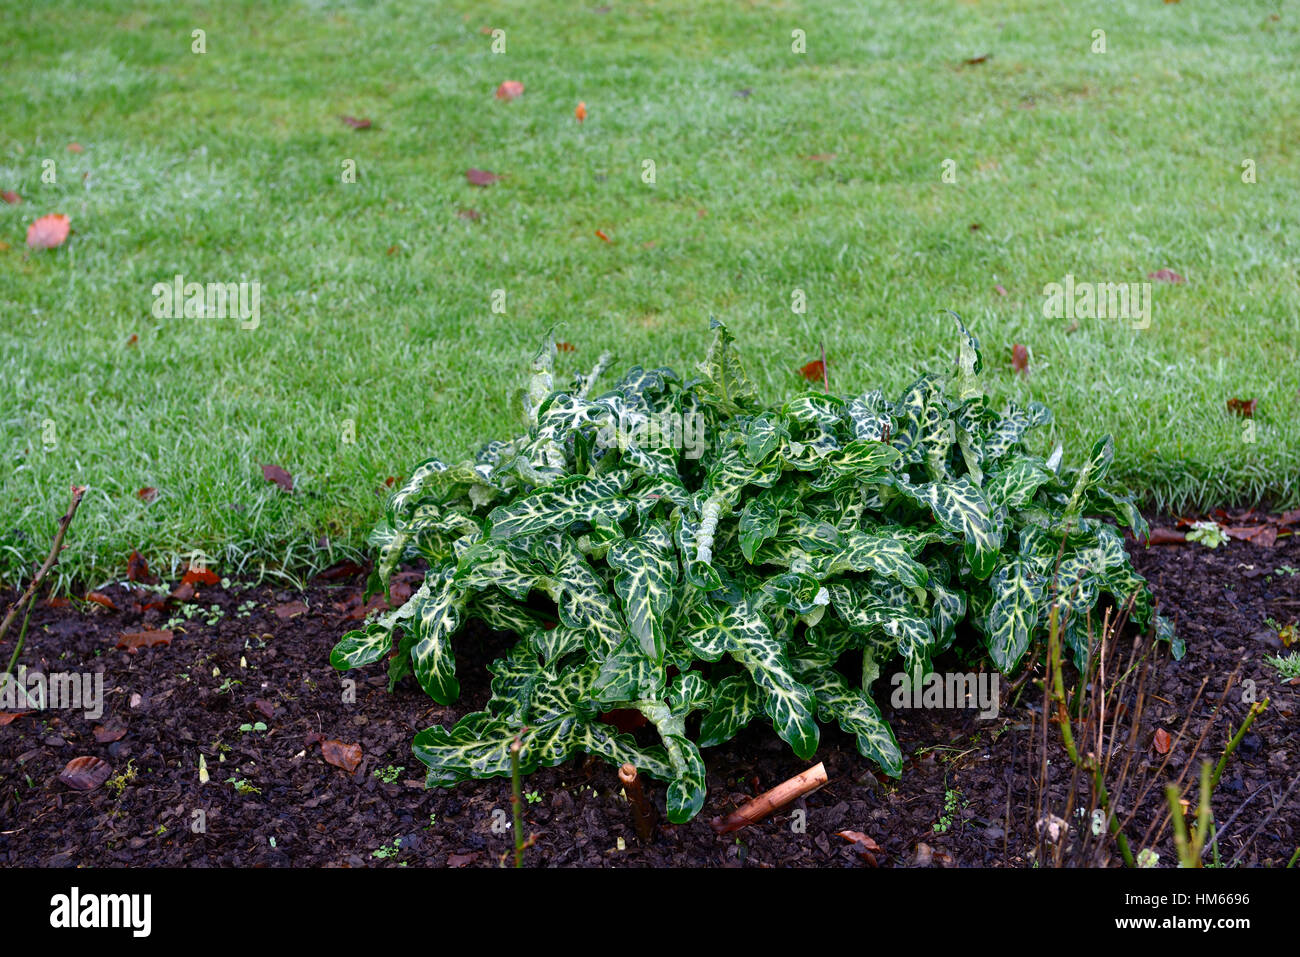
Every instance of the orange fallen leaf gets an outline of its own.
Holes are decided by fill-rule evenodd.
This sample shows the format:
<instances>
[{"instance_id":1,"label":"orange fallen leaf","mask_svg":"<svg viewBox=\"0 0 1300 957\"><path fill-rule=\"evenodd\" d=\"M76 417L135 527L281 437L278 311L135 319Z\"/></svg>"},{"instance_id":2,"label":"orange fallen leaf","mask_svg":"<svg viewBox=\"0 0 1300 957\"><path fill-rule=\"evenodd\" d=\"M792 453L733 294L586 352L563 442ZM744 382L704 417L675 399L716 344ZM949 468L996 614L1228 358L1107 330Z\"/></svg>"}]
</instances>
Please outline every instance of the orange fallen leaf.
<instances>
[{"instance_id":1,"label":"orange fallen leaf","mask_svg":"<svg viewBox=\"0 0 1300 957\"><path fill-rule=\"evenodd\" d=\"M458 217L470 221L477 221L481 218L481 214L477 210L470 208L459 209L457 213Z\"/></svg>"},{"instance_id":2,"label":"orange fallen leaf","mask_svg":"<svg viewBox=\"0 0 1300 957\"><path fill-rule=\"evenodd\" d=\"M999 295L1004 296L1008 295L1006 288L1001 284L995 284L994 289Z\"/></svg>"},{"instance_id":3,"label":"orange fallen leaf","mask_svg":"<svg viewBox=\"0 0 1300 957\"><path fill-rule=\"evenodd\" d=\"M0 712L0 727L6 726L18 718L33 713L30 711L17 711L15 712Z\"/></svg>"},{"instance_id":4,"label":"orange fallen leaf","mask_svg":"<svg viewBox=\"0 0 1300 957\"><path fill-rule=\"evenodd\" d=\"M1024 374L1027 370L1029 358L1027 348L1021 344L1014 344L1012 348L1012 356L1011 365L1014 372Z\"/></svg>"},{"instance_id":5,"label":"orange fallen leaf","mask_svg":"<svg viewBox=\"0 0 1300 957\"><path fill-rule=\"evenodd\" d=\"M22 202L22 197L14 191L4 190L0 192L0 197L6 204L18 204Z\"/></svg>"},{"instance_id":6,"label":"orange fallen leaf","mask_svg":"<svg viewBox=\"0 0 1300 957\"><path fill-rule=\"evenodd\" d=\"M146 504L151 503L157 498L157 490L153 487L143 487L136 492L138 498Z\"/></svg>"},{"instance_id":7,"label":"orange fallen leaf","mask_svg":"<svg viewBox=\"0 0 1300 957\"><path fill-rule=\"evenodd\" d=\"M525 88L523 83L518 81L505 81L500 84L495 93L496 98L507 101L517 98L523 94Z\"/></svg>"},{"instance_id":8,"label":"orange fallen leaf","mask_svg":"<svg viewBox=\"0 0 1300 957\"><path fill-rule=\"evenodd\" d=\"M1238 398L1229 398L1226 403L1228 411L1241 417L1246 418L1253 418L1257 404L1257 399L1251 399L1245 400Z\"/></svg>"},{"instance_id":9,"label":"orange fallen leaf","mask_svg":"<svg viewBox=\"0 0 1300 957\"><path fill-rule=\"evenodd\" d=\"M109 597L98 591L93 591L85 594L85 601L97 603L110 610L117 611L117 607Z\"/></svg>"},{"instance_id":10,"label":"orange fallen leaf","mask_svg":"<svg viewBox=\"0 0 1300 957\"><path fill-rule=\"evenodd\" d=\"M607 243L612 243L612 240L601 230L595 230L595 234L598 238Z\"/></svg>"},{"instance_id":11,"label":"orange fallen leaf","mask_svg":"<svg viewBox=\"0 0 1300 957\"><path fill-rule=\"evenodd\" d=\"M1162 755L1167 755L1171 749L1172 743L1169 733L1164 728L1158 728L1153 737L1153 745L1156 751Z\"/></svg>"},{"instance_id":12,"label":"orange fallen leaf","mask_svg":"<svg viewBox=\"0 0 1300 957\"><path fill-rule=\"evenodd\" d=\"M1186 280L1181 275L1171 270L1165 269L1161 269L1154 272L1148 273L1147 278L1160 282L1165 282L1175 284L1183 284Z\"/></svg>"},{"instance_id":13,"label":"orange fallen leaf","mask_svg":"<svg viewBox=\"0 0 1300 957\"><path fill-rule=\"evenodd\" d=\"M352 774L360 764L363 756L363 752L359 744L347 744L335 739L321 741L322 755L325 761Z\"/></svg>"},{"instance_id":14,"label":"orange fallen leaf","mask_svg":"<svg viewBox=\"0 0 1300 957\"><path fill-rule=\"evenodd\" d=\"M133 549L128 559L127 572L127 577L129 581L136 582L143 582L148 580L150 576L149 569L146 559L136 550Z\"/></svg>"},{"instance_id":15,"label":"orange fallen leaf","mask_svg":"<svg viewBox=\"0 0 1300 957\"><path fill-rule=\"evenodd\" d=\"M800 368L799 373L806 379L813 382L823 382L825 378L825 364L819 359L808 363Z\"/></svg>"},{"instance_id":16,"label":"orange fallen leaf","mask_svg":"<svg viewBox=\"0 0 1300 957\"><path fill-rule=\"evenodd\" d=\"M181 582L188 585L199 584L210 586L220 584L221 578L209 569L200 569L190 566L184 574L182 578Z\"/></svg>"},{"instance_id":17,"label":"orange fallen leaf","mask_svg":"<svg viewBox=\"0 0 1300 957\"><path fill-rule=\"evenodd\" d=\"M584 122L587 116L587 110L585 106L585 102L580 101L575 109L575 116L580 123Z\"/></svg>"},{"instance_id":18,"label":"orange fallen leaf","mask_svg":"<svg viewBox=\"0 0 1300 957\"><path fill-rule=\"evenodd\" d=\"M341 121L356 130L365 130L371 128L372 124L371 120L367 118L358 118L350 116L340 116Z\"/></svg>"},{"instance_id":19,"label":"orange fallen leaf","mask_svg":"<svg viewBox=\"0 0 1300 957\"><path fill-rule=\"evenodd\" d=\"M115 647L119 650L124 650L131 654L136 654L140 648L166 647L172 643L174 633L169 630L146 630L135 632L122 632Z\"/></svg>"},{"instance_id":20,"label":"orange fallen leaf","mask_svg":"<svg viewBox=\"0 0 1300 957\"><path fill-rule=\"evenodd\" d=\"M468 182L472 185L484 187L494 184L500 180L500 176L490 171L472 168L465 173Z\"/></svg>"},{"instance_id":21,"label":"orange fallen leaf","mask_svg":"<svg viewBox=\"0 0 1300 957\"><path fill-rule=\"evenodd\" d=\"M565 341L558 341L556 345L557 350L561 352L574 352L576 347Z\"/></svg>"},{"instance_id":22,"label":"orange fallen leaf","mask_svg":"<svg viewBox=\"0 0 1300 957\"><path fill-rule=\"evenodd\" d=\"M70 228L70 222L67 215L56 213L40 217L30 225L27 234L26 243L30 248L39 249L56 248L66 241Z\"/></svg>"}]
</instances>

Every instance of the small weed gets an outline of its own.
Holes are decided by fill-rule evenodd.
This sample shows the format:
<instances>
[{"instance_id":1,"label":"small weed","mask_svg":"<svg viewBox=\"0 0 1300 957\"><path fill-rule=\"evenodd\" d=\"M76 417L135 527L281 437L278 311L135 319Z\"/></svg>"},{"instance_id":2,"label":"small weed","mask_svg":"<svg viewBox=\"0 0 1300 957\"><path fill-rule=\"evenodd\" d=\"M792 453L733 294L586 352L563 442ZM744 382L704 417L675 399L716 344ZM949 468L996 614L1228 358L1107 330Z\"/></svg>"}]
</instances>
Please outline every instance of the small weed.
<instances>
[{"instance_id":1,"label":"small weed","mask_svg":"<svg viewBox=\"0 0 1300 957\"><path fill-rule=\"evenodd\" d=\"M1266 662L1278 671L1280 676L1284 679L1289 680L1300 678L1300 653L1293 653L1285 657L1280 655L1266 658Z\"/></svg>"},{"instance_id":2,"label":"small weed","mask_svg":"<svg viewBox=\"0 0 1300 957\"><path fill-rule=\"evenodd\" d=\"M393 783L397 781L402 771L404 771L404 766L394 766L391 765L373 770L373 776L386 783Z\"/></svg>"},{"instance_id":3,"label":"small weed","mask_svg":"<svg viewBox=\"0 0 1300 957\"><path fill-rule=\"evenodd\" d=\"M134 765L134 759L130 759L125 769L117 775L108 779L105 783L106 788L113 792L116 797L120 798L127 786L137 778L137 771Z\"/></svg>"}]
</instances>

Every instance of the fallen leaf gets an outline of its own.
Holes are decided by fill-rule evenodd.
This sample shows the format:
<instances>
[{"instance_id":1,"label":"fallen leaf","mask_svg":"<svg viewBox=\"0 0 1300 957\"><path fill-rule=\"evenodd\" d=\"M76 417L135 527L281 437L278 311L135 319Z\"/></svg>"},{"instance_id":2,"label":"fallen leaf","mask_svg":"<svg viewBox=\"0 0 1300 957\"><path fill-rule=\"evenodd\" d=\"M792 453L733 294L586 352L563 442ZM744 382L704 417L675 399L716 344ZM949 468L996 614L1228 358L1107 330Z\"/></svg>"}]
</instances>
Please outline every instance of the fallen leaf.
<instances>
[{"instance_id":1,"label":"fallen leaf","mask_svg":"<svg viewBox=\"0 0 1300 957\"><path fill-rule=\"evenodd\" d=\"M264 465L261 466L264 477L267 481L274 483L286 492L292 492L294 484L293 478L287 471L280 467L275 465Z\"/></svg>"},{"instance_id":2,"label":"fallen leaf","mask_svg":"<svg viewBox=\"0 0 1300 957\"><path fill-rule=\"evenodd\" d=\"M834 160L838 154L832 153L819 153L805 156L803 158L808 161L815 162L828 162Z\"/></svg>"},{"instance_id":3,"label":"fallen leaf","mask_svg":"<svg viewBox=\"0 0 1300 957\"><path fill-rule=\"evenodd\" d=\"M479 28L479 33L483 35L490 35L494 32L494 28L490 26L486 25Z\"/></svg>"},{"instance_id":4,"label":"fallen leaf","mask_svg":"<svg viewBox=\"0 0 1300 957\"><path fill-rule=\"evenodd\" d=\"M209 586L218 585L221 581L220 577L208 569L200 569L190 566L181 579L181 584L200 584Z\"/></svg>"},{"instance_id":5,"label":"fallen leaf","mask_svg":"<svg viewBox=\"0 0 1300 957\"><path fill-rule=\"evenodd\" d=\"M288 620L299 615L304 614L308 611L306 604L300 601L294 601L278 605L275 609L276 616L282 620Z\"/></svg>"},{"instance_id":6,"label":"fallen leaf","mask_svg":"<svg viewBox=\"0 0 1300 957\"><path fill-rule=\"evenodd\" d=\"M992 54L984 54L969 58L964 61L966 65L977 65L982 64L988 61L991 55Z\"/></svg>"},{"instance_id":7,"label":"fallen leaf","mask_svg":"<svg viewBox=\"0 0 1300 957\"><path fill-rule=\"evenodd\" d=\"M1153 545L1176 544L1182 544L1186 543L1185 533L1173 529L1165 528L1152 528L1149 537L1147 544Z\"/></svg>"},{"instance_id":8,"label":"fallen leaf","mask_svg":"<svg viewBox=\"0 0 1300 957\"><path fill-rule=\"evenodd\" d=\"M1231 538L1249 542L1264 547L1272 547L1276 544L1278 533L1277 527L1272 525L1256 525L1252 526L1230 526L1225 529L1227 535Z\"/></svg>"},{"instance_id":9,"label":"fallen leaf","mask_svg":"<svg viewBox=\"0 0 1300 957\"><path fill-rule=\"evenodd\" d=\"M139 338L138 334L133 333L128 340L127 345L130 346L134 346L138 344Z\"/></svg>"},{"instance_id":10,"label":"fallen leaf","mask_svg":"<svg viewBox=\"0 0 1300 957\"><path fill-rule=\"evenodd\" d=\"M969 231L974 232L978 231L982 228L981 224L977 222L969 224Z\"/></svg>"},{"instance_id":11,"label":"fallen leaf","mask_svg":"<svg viewBox=\"0 0 1300 957\"><path fill-rule=\"evenodd\" d=\"M67 150L72 153L79 154L84 152L84 148L78 142L73 142L67 145Z\"/></svg>"},{"instance_id":12,"label":"fallen leaf","mask_svg":"<svg viewBox=\"0 0 1300 957\"><path fill-rule=\"evenodd\" d=\"M172 591L170 597L175 600L181 602L188 602L194 598L196 591L195 587L191 584L181 583Z\"/></svg>"},{"instance_id":13,"label":"fallen leaf","mask_svg":"<svg viewBox=\"0 0 1300 957\"><path fill-rule=\"evenodd\" d=\"M1158 728L1153 737L1153 746L1157 752L1162 755L1167 755L1171 749L1172 741L1168 732L1162 728Z\"/></svg>"},{"instance_id":14,"label":"fallen leaf","mask_svg":"<svg viewBox=\"0 0 1300 957\"><path fill-rule=\"evenodd\" d=\"M584 101L580 101L575 109L575 116L580 123L584 122L587 116L587 112Z\"/></svg>"},{"instance_id":15,"label":"fallen leaf","mask_svg":"<svg viewBox=\"0 0 1300 957\"><path fill-rule=\"evenodd\" d=\"M22 197L14 191L4 190L0 192L0 197L6 204L18 204L22 202Z\"/></svg>"},{"instance_id":16,"label":"fallen leaf","mask_svg":"<svg viewBox=\"0 0 1300 957\"><path fill-rule=\"evenodd\" d=\"M90 756L83 756L70 760L64 770L58 775L59 780L70 788L87 791L97 788L107 780L112 770L109 764L98 757Z\"/></svg>"},{"instance_id":17,"label":"fallen leaf","mask_svg":"<svg viewBox=\"0 0 1300 957\"><path fill-rule=\"evenodd\" d=\"M59 596L48 598L46 603L49 608L60 608L67 607L70 603L68 598Z\"/></svg>"},{"instance_id":18,"label":"fallen leaf","mask_svg":"<svg viewBox=\"0 0 1300 957\"><path fill-rule=\"evenodd\" d=\"M93 735L97 743L106 744L118 741L126 735L127 729L122 723L111 721L104 724L94 726Z\"/></svg>"},{"instance_id":19,"label":"fallen leaf","mask_svg":"<svg viewBox=\"0 0 1300 957\"><path fill-rule=\"evenodd\" d=\"M30 711L18 711L14 712L0 712L0 728L8 725L18 718L33 713Z\"/></svg>"},{"instance_id":20,"label":"fallen leaf","mask_svg":"<svg viewBox=\"0 0 1300 957\"><path fill-rule=\"evenodd\" d=\"M38 218L29 227L26 240L27 246L36 249L46 249L58 247L67 239L70 227L70 221L66 215L55 213Z\"/></svg>"},{"instance_id":21,"label":"fallen leaf","mask_svg":"<svg viewBox=\"0 0 1300 957\"><path fill-rule=\"evenodd\" d=\"M1029 357L1027 349L1023 344L1014 344L1012 348L1012 353L1011 366L1014 372L1024 374L1027 372Z\"/></svg>"},{"instance_id":22,"label":"fallen leaf","mask_svg":"<svg viewBox=\"0 0 1300 957\"><path fill-rule=\"evenodd\" d=\"M90 592L85 595L85 601L97 603L110 610L116 611L117 607L113 601L107 596L99 591Z\"/></svg>"},{"instance_id":23,"label":"fallen leaf","mask_svg":"<svg viewBox=\"0 0 1300 957\"><path fill-rule=\"evenodd\" d=\"M1228 411L1241 417L1246 418L1253 418L1256 410L1257 403L1257 399L1251 399L1245 400L1238 398L1229 398L1226 403Z\"/></svg>"},{"instance_id":24,"label":"fallen leaf","mask_svg":"<svg viewBox=\"0 0 1300 957\"><path fill-rule=\"evenodd\" d=\"M524 83L517 81L505 81L500 84L495 93L495 97L501 100L510 101L519 97L524 93Z\"/></svg>"},{"instance_id":25,"label":"fallen leaf","mask_svg":"<svg viewBox=\"0 0 1300 957\"><path fill-rule=\"evenodd\" d=\"M1171 270L1165 269L1160 270L1146 274L1148 278L1158 282L1165 282L1175 284L1183 284L1185 281L1184 277Z\"/></svg>"},{"instance_id":26,"label":"fallen leaf","mask_svg":"<svg viewBox=\"0 0 1300 957\"><path fill-rule=\"evenodd\" d=\"M854 849L857 854L872 867L879 866L874 852L880 852L881 848L872 838L861 832L850 830L837 831L837 836L849 841L855 845Z\"/></svg>"},{"instance_id":27,"label":"fallen leaf","mask_svg":"<svg viewBox=\"0 0 1300 957\"><path fill-rule=\"evenodd\" d=\"M477 210L470 208L463 209L457 211L458 217L469 221L480 221L481 215Z\"/></svg>"},{"instance_id":28,"label":"fallen leaf","mask_svg":"<svg viewBox=\"0 0 1300 957\"><path fill-rule=\"evenodd\" d=\"M148 648L163 646L169 646L172 642L174 635L172 630L145 630L134 632L122 632L115 647L120 650L125 650L131 654L136 654L141 647Z\"/></svg>"},{"instance_id":29,"label":"fallen leaf","mask_svg":"<svg viewBox=\"0 0 1300 957\"><path fill-rule=\"evenodd\" d=\"M274 718L275 714L275 705L267 699L257 699L252 703L258 712L268 719Z\"/></svg>"},{"instance_id":30,"label":"fallen leaf","mask_svg":"<svg viewBox=\"0 0 1300 957\"><path fill-rule=\"evenodd\" d=\"M359 744L345 744L335 739L321 741L322 755L325 761L350 773L354 772L362 760L363 753Z\"/></svg>"},{"instance_id":31,"label":"fallen leaf","mask_svg":"<svg viewBox=\"0 0 1300 957\"><path fill-rule=\"evenodd\" d=\"M806 380L814 382L824 382L825 378L825 364L819 359L808 363L800 368L799 372Z\"/></svg>"},{"instance_id":32,"label":"fallen leaf","mask_svg":"<svg viewBox=\"0 0 1300 957\"><path fill-rule=\"evenodd\" d=\"M469 183L476 186L485 187L500 181L500 176L489 171L472 168L466 171L466 177Z\"/></svg>"},{"instance_id":33,"label":"fallen leaf","mask_svg":"<svg viewBox=\"0 0 1300 957\"><path fill-rule=\"evenodd\" d=\"M150 576L148 564L144 557L137 550L133 550L128 558L127 573L128 580L134 582L144 582L148 580Z\"/></svg>"},{"instance_id":34,"label":"fallen leaf","mask_svg":"<svg viewBox=\"0 0 1300 957\"><path fill-rule=\"evenodd\" d=\"M471 852L462 854L454 853L450 855L447 860L447 866L450 868L461 868L475 861L478 856L478 852Z\"/></svg>"},{"instance_id":35,"label":"fallen leaf","mask_svg":"<svg viewBox=\"0 0 1300 957\"><path fill-rule=\"evenodd\" d=\"M357 130L363 130L371 128L372 124L371 120L367 118L358 118L350 116L340 116L341 121L350 127Z\"/></svg>"},{"instance_id":36,"label":"fallen leaf","mask_svg":"<svg viewBox=\"0 0 1300 957\"><path fill-rule=\"evenodd\" d=\"M743 89L736 90L733 95L743 99L748 99L753 94L752 88L741 88Z\"/></svg>"},{"instance_id":37,"label":"fallen leaf","mask_svg":"<svg viewBox=\"0 0 1300 957\"><path fill-rule=\"evenodd\" d=\"M1001 284L996 284L993 289L1000 295L1004 296L1008 295L1006 288Z\"/></svg>"},{"instance_id":38,"label":"fallen leaf","mask_svg":"<svg viewBox=\"0 0 1300 957\"><path fill-rule=\"evenodd\" d=\"M612 241L603 231L599 230L595 230L595 234L598 238L607 243L612 243Z\"/></svg>"},{"instance_id":39,"label":"fallen leaf","mask_svg":"<svg viewBox=\"0 0 1300 957\"><path fill-rule=\"evenodd\" d=\"M556 347L559 352L571 352L575 351L575 346L565 341L556 342Z\"/></svg>"}]
</instances>

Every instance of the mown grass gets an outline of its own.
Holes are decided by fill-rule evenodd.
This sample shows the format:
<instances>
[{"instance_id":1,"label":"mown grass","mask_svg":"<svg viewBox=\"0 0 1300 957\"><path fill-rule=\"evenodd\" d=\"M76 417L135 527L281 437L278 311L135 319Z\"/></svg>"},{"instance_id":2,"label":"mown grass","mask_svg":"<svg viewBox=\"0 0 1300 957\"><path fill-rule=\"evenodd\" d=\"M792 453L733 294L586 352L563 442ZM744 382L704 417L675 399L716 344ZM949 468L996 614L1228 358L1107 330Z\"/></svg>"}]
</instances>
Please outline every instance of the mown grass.
<instances>
[{"instance_id":1,"label":"mown grass","mask_svg":"<svg viewBox=\"0 0 1300 957\"><path fill-rule=\"evenodd\" d=\"M512 428L509 396L546 327L577 347L560 361L576 371L610 348L618 362L689 367L705 348L710 314L728 321L770 396L802 389L796 370L825 345L836 390L901 389L919 370L949 361L954 339L942 309L958 310L982 339L995 392L1049 403L1058 415L1053 437L1080 455L1100 431L1116 435L1115 476L1155 507L1195 508L1247 500L1295 506L1300 472L1299 313L1300 12L1288 4L1036 3L611 3L609 11L548 2L46 3L37 10L5 0L0 184L26 200L0 209L0 433L12 467L0 476L0 571L11 582L45 549L70 482L89 484L62 572L89 582L118 574L132 547L166 567L199 548L232 573L304 572L361 545L384 483L433 451L450 458ZM1151 326L1043 318L1043 286L1067 275L1096 282L1137 282L1156 269L1174 269L1187 283L1155 286ZM242 331L234 320L154 319L151 288L178 273L197 282L262 282L261 325ZM59 251L25 254L26 224L49 211L69 214L75 234ZM1229 396L1259 400L1253 433L1224 409ZM262 479L264 462L295 474L292 496ZM492 93L504 79L526 83L522 99L501 103ZM1030 347L1029 377L1010 372L1012 343ZM469 166L505 176L486 190L465 183ZM506 30L506 53L494 54L483 26ZM354 132L339 115L371 118L373 129ZM191 53L193 29L206 30L207 54ZM791 53L791 30L806 31L807 53ZM1090 53L1094 29L1106 30L1107 53ZM1258 182L1242 183L1242 160L1256 161ZM356 160L357 183L342 183L343 160ZM490 311L494 289L506 290L506 313ZM57 183L41 182L44 159L56 161ZM943 160L956 160L956 183L941 182ZM643 160L656 161L656 184L642 182ZM791 312L793 290L807 294L807 312Z\"/></svg>"}]
</instances>

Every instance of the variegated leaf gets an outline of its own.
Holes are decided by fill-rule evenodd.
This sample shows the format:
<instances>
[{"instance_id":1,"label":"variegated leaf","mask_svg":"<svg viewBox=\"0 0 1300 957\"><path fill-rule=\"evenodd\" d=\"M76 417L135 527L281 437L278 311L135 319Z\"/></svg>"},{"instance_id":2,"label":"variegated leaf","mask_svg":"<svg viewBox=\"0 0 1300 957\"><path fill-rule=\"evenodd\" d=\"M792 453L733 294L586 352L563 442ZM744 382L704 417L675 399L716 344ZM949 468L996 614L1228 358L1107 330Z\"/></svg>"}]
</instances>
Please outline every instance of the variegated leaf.
<instances>
[{"instance_id":1,"label":"variegated leaf","mask_svg":"<svg viewBox=\"0 0 1300 957\"><path fill-rule=\"evenodd\" d=\"M985 642L994 663L1004 674L1012 673L1028 648L1038 623L1040 606L1044 590L1043 578L1023 559L1015 558L997 569L989 583L992 599L985 621Z\"/></svg>"},{"instance_id":2,"label":"variegated leaf","mask_svg":"<svg viewBox=\"0 0 1300 957\"><path fill-rule=\"evenodd\" d=\"M489 516L492 526L491 533L494 538L502 539L535 534L553 529L563 529L577 522L619 523L634 511L634 504L623 492L633 477L629 470L620 470L594 477L574 477L525 495L493 510Z\"/></svg>"}]
</instances>

